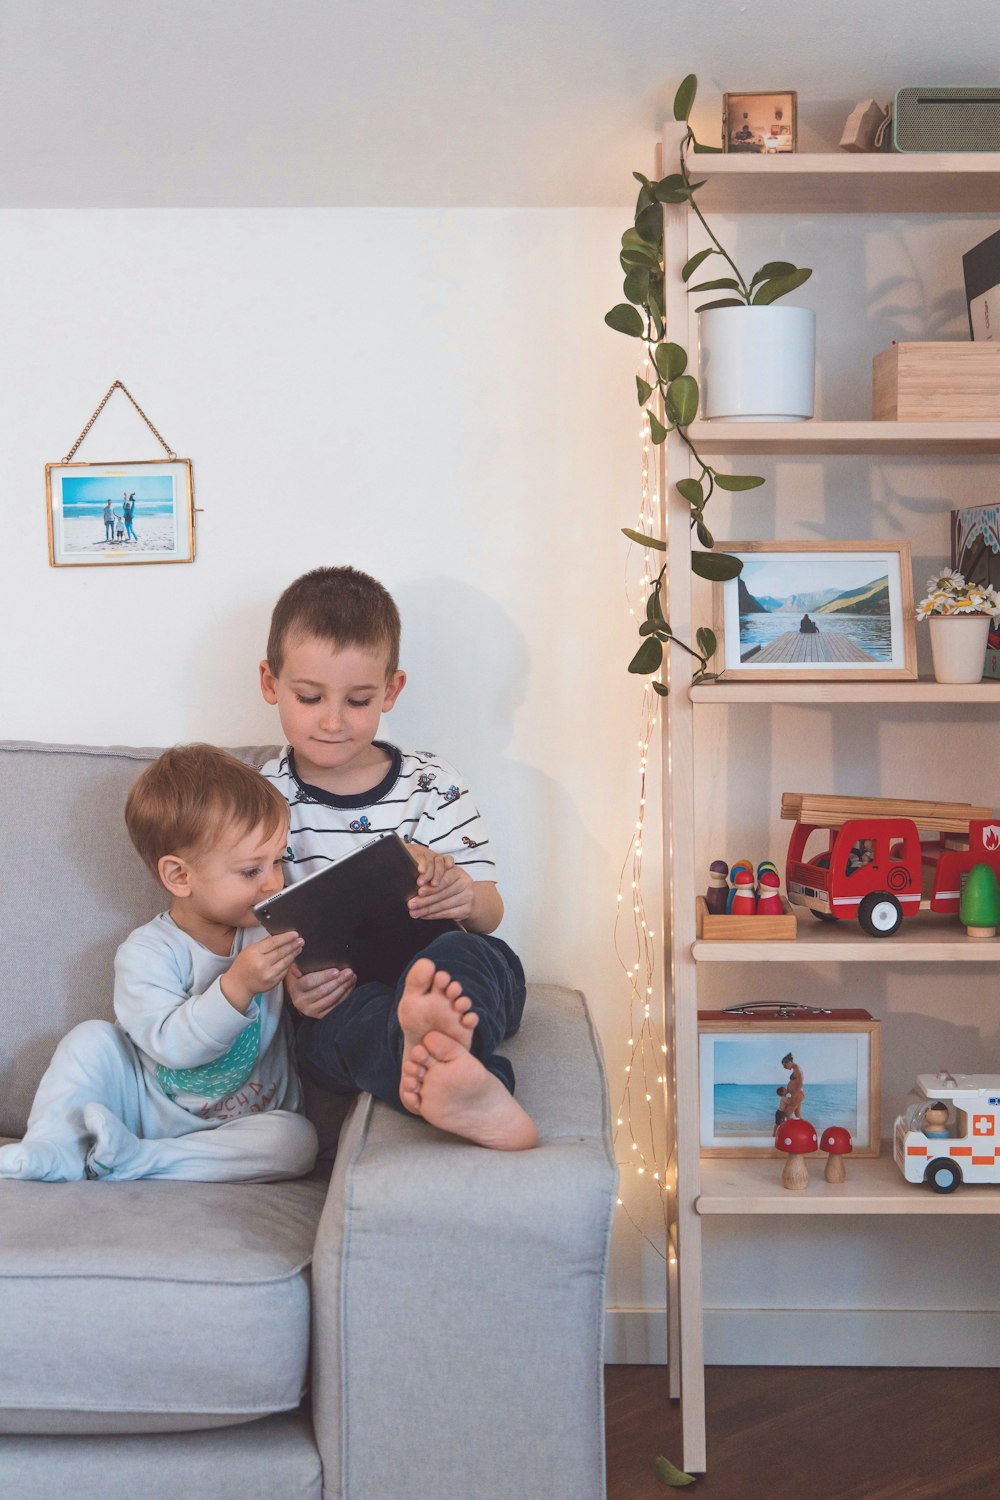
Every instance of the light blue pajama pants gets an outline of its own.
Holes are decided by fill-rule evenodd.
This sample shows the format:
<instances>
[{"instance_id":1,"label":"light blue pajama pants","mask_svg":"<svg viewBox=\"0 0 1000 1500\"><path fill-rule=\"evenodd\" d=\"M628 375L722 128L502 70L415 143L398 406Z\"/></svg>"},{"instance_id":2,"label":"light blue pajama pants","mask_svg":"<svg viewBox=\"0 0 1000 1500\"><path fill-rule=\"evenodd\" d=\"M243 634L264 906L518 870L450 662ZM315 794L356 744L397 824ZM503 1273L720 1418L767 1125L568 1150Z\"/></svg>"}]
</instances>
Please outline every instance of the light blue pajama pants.
<instances>
[{"instance_id":1,"label":"light blue pajama pants","mask_svg":"<svg viewBox=\"0 0 1000 1500\"><path fill-rule=\"evenodd\" d=\"M58 1164L46 1173L48 1180L81 1180L86 1174L86 1159L95 1139L84 1124L83 1107L94 1102L103 1105L139 1139L137 1151L129 1155L127 1163L107 1174L105 1181L156 1178L196 1181L263 1182L298 1177L312 1170L317 1149L315 1127L302 1115L286 1110L270 1110L223 1122L198 1117L170 1100L146 1075L137 1049L122 1028L102 1020L89 1020L76 1026L60 1041L36 1093L23 1142L0 1148L0 1177L32 1176L24 1169L37 1143L40 1155Z\"/></svg>"}]
</instances>

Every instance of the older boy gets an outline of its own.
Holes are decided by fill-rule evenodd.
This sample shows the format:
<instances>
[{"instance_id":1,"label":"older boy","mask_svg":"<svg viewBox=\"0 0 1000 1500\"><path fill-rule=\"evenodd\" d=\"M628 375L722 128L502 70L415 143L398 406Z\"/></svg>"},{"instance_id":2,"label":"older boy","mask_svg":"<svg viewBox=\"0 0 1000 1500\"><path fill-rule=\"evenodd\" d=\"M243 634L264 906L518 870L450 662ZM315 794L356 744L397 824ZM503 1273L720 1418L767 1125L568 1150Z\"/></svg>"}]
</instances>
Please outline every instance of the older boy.
<instances>
[{"instance_id":1,"label":"older boy","mask_svg":"<svg viewBox=\"0 0 1000 1500\"><path fill-rule=\"evenodd\" d=\"M117 952L114 1004L118 1025L92 1019L74 1028L59 1044L37 1091L24 1141L0 1149L0 1176L47 1180L167 1178L208 1181L269 1181L298 1176L310 1171L318 1148L314 1129L301 1113L300 1087L290 1051L282 981L302 942L293 934L263 938L252 907L281 888L288 808L274 788L250 767L210 745L186 745L165 752L140 775L126 800L126 821L135 848L172 898L169 909L132 933Z\"/></svg>"},{"instance_id":2,"label":"older boy","mask_svg":"<svg viewBox=\"0 0 1000 1500\"><path fill-rule=\"evenodd\" d=\"M428 752L405 752L377 737L381 715L392 709L407 679L399 667L400 620L395 604L381 583L350 567L315 569L286 588L275 608L260 678L265 701L277 706L288 748L263 770L289 802L291 817L286 871L291 881L316 872L377 837L398 831L419 863L418 887L409 909L415 918L453 918L466 929L431 941L393 986L373 982L358 986L353 972L333 969L304 976L294 964L285 983L294 1006L305 1019L297 1034L298 1061L318 1082L339 1094L365 1090L448 1131L495 1149L518 1150L537 1144L535 1125L514 1098L514 1070L495 1048L518 1029L525 999L524 972L514 952L492 933L504 915L487 831L465 782L447 762Z\"/></svg>"}]
</instances>

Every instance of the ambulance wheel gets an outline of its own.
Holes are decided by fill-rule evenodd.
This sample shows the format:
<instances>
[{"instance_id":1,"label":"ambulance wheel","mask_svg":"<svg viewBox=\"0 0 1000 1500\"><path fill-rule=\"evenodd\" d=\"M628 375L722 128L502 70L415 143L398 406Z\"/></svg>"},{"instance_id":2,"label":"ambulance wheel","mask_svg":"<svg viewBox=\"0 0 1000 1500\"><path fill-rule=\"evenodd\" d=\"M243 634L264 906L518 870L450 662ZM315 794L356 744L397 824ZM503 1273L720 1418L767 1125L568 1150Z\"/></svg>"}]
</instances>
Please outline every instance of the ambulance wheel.
<instances>
[{"instance_id":1,"label":"ambulance wheel","mask_svg":"<svg viewBox=\"0 0 1000 1500\"><path fill-rule=\"evenodd\" d=\"M946 1194L954 1192L962 1181L962 1173L957 1163L947 1158L940 1158L930 1162L925 1171L925 1181L937 1193Z\"/></svg>"},{"instance_id":2,"label":"ambulance wheel","mask_svg":"<svg viewBox=\"0 0 1000 1500\"><path fill-rule=\"evenodd\" d=\"M859 924L867 935L880 938L890 936L896 932L902 923L902 909L895 897L886 892L874 892L864 897L859 906L858 913Z\"/></svg>"}]
</instances>

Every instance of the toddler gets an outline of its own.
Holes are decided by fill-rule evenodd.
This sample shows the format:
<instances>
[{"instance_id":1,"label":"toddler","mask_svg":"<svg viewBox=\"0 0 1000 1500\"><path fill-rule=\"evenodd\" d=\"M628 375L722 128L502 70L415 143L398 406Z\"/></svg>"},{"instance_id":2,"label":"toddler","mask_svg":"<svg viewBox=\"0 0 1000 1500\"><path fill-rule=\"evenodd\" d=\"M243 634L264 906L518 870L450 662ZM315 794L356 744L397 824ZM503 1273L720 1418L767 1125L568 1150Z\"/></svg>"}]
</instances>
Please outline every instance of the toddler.
<instances>
[{"instance_id":1,"label":"toddler","mask_svg":"<svg viewBox=\"0 0 1000 1500\"><path fill-rule=\"evenodd\" d=\"M312 1170L318 1145L314 1129L302 1114L300 1087L289 1047L290 1022L283 1005L282 981L302 943L295 933L263 938L252 907L281 888L288 822L288 806L267 780L224 751L198 744L169 749L143 771L129 793L125 816L132 843L170 897L170 908L130 934L115 956L114 1023L86 1020L63 1037L38 1088L23 1141L0 1149L0 1177L45 1180L169 1178L186 1180L260 1182L296 1177Z\"/></svg>"}]
</instances>

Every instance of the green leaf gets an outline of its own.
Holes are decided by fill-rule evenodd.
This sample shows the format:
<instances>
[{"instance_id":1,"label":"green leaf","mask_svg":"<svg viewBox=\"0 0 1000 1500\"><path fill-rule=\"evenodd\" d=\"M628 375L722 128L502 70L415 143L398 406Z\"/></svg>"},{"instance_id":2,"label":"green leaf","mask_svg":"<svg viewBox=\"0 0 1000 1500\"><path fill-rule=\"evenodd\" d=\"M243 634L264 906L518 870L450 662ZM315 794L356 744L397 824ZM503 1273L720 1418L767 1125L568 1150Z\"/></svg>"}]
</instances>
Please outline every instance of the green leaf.
<instances>
[{"instance_id":1,"label":"green leaf","mask_svg":"<svg viewBox=\"0 0 1000 1500\"><path fill-rule=\"evenodd\" d=\"M655 693L662 697L668 696L669 690L666 685L659 681L653 681L651 684Z\"/></svg>"},{"instance_id":2,"label":"green leaf","mask_svg":"<svg viewBox=\"0 0 1000 1500\"><path fill-rule=\"evenodd\" d=\"M738 559L723 553L696 552L691 553L691 566L694 573L703 578L713 581L726 581L736 577L741 573L744 564Z\"/></svg>"},{"instance_id":3,"label":"green leaf","mask_svg":"<svg viewBox=\"0 0 1000 1500\"><path fill-rule=\"evenodd\" d=\"M674 204L686 201L690 195L690 191L682 174L676 173L668 175L654 184L654 190L657 200L661 203L670 203Z\"/></svg>"},{"instance_id":4,"label":"green leaf","mask_svg":"<svg viewBox=\"0 0 1000 1500\"><path fill-rule=\"evenodd\" d=\"M635 225L636 231L644 241L657 248L657 253L662 240L663 228L663 217L661 205L654 202L651 206L647 206L637 213L635 219Z\"/></svg>"},{"instance_id":5,"label":"green leaf","mask_svg":"<svg viewBox=\"0 0 1000 1500\"><path fill-rule=\"evenodd\" d=\"M675 121L688 121L691 109L695 100L697 88L697 77L693 73L688 75L683 79L676 92L673 105L673 113Z\"/></svg>"},{"instance_id":6,"label":"green leaf","mask_svg":"<svg viewBox=\"0 0 1000 1500\"><path fill-rule=\"evenodd\" d=\"M659 596L659 588L653 588L647 600L646 611L648 621L658 626L666 626L666 622L663 616Z\"/></svg>"},{"instance_id":7,"label":"green leaf","mask_svg":"<svg viewBox=\"0 0 1000 1500\"><path fill-rule=\"evenodd\" d=\"M652 394L653 387L639 376L636 376L637 398L640 407L644 406Z\"/></svg>"},{"instance_id":8,"label":"green leaf","mask_svg":"<svg viewBox=\"0 0 1000 1500\"><path fill-rule=\"evenodd\" d=\"M632 173L633 178L645 186L650 187L652 186L650 179L644 174L634 170Z\"/></svg>"},{"instance_id":9,"label":"green leaf","mask_svg":"<svg viewBox=\"0 0 1000 1500\"><path fill-rule=\"evenodd\" d=\"M726 298L713 301L702 305L695 310L699 313L716 308L733 307L739 307L747 305L740 298Z\"/></svg>"},{"instance_id":10,"label":"green leaf","mask_svg":"<svg viewBox=\"0 0 1000 1500\"><path fill-rule=\"evenodd\" d=\"M631 673L639 675L648 675L658 670L662 662L663 648L661 642L654 638L646 638L629 664L627 670Z\"/></svg>"},{"instance_id":11,"label":"green leaf","mask_svg":"<svg viewBox=\"0 0 1000 1500\"><path fill-rule=\"evenodd\" d=\"M684 374L675 379L669 386L669 398L679 426L686 427L694 418L697 412L699 393L697 381L691 376Z\"/></svg>"},{"instance_id":12,"label":"green leaf","mask_svg":"<svg viewBox=\"0 0 1000 1500\"><path fill-rule=\"evenodd\" d=\"M684 371L687 365L687 353L679 344L667 342L658 345L655 350L654 358L657 370L660 375L664 380L671 381L680 376Z\"/></svg>"},{"instance_id":13,"label":"green leaf","mask_svg":"<svg viewBox=\"0 0 1000 1500\"><path fill-rule=\"evenodd\" d=\"M630 227L621 235L622 254L635 255L641 256L646 264L659 265L659 254L657 249L641 236L636 228Z\"/></svg>"},{"instance_id":14,"label":"green leaf","mask_svg":"<svg viewBox=\"0 0 1000 1500\"><path fill-rule=\"evenodd\" d=\"M811 269L801 268L788 275L776 277L762 284L753 296L752 305L769 305L779 298L793 291L804 283L812 274Z\"/></svg>"},{"instance_id":15,"label":"green leaf","mask_svg":"<svg viewBox=\"0 0 1000 1500\"><path fill-rule=\"evenodd\" d=\"M797 269L794 263L777 261L767 263L758 270L753 277L750 284L751 288L763 281L774 277L792 273Z\"/></svg>"},{"instance_id":16,"label":"green leaf","mask_svg":"<svg viewBox=\"0 0 1000 1500\"><path fill-rule=\"evenodd\" d=\"M630 303L642 306L648 296L650 280L650 272L646 267L633 268L626 274L623 285L624 292Z\"/></svg>"},{"instance_id":17,"label":"green leaf","mask_svg":"<svg viewBox=\"0 0 1000 1500\"><path fill-rule=\"evenodd\" d=\"M640 545L659 551L666 551L666 542L650 535L628 528L621 528L624 535L630 540Z\"/></svg>"},{"instance_id":18,"label":"green leaf","mask_svg":"<svg viewBox=\"0 0 1000 1500\"><path fill-rule=\"evenodd\" d=\"M698 649L706 660L711 659L717 648L717 638L714 632L706 627L701 627L696 634L696 642Z\"/></svg>"},{"instance_id":19,"label":"green leaf","mask_svg":"<svg viewBox=\"0 0 1000 1500\"><path fill-rule=\"evenodd\" d=\"M715 483L718 488L729 491L744 491L758 487L765 482L762 477L754 476L728 475L714 472Z\"/></svg>"},{"instance_id":20,"label":"green leaf","mask_svg":"<svg viewBox=\"0 0 1000 1500\"><path fill-rule=\"evenodd\" d=\"M702 521L696 522L696 534L700 543L703 547L710 548L714 547L714 537Z\"/></svg>"},{"instance_id":21,"label":"green leaf","mask_svg":"<svg viewBox=\"0 0 1000 1500\"><path fill-rule=\"evenodd\" d=\"M733 278L718 278L688 288L689 293L717 290L731 290L740 291L740 283Z\"/></svg>"},{"instance_id":22,"label":"green leaf","mask_svg":"<svg viewBox=\"0 0 1000 1500\"><path fill-rule=\"evenodd\" d=\"M678 1468L663 1456L658 1456L655 1461L654 1470L657 1478L663 1483L672 1487L684 1487L695 1482L695 1476L690 1475Z\"/></svg>"},{"instance_id":23,"label":"green leaf","mask_svg":"<svg viewBox=\"0 0 1000 1500\"><path fill-rule=\"evenodd\" d=\"M647 413L649 419L651 440L654 445L662 444L665 440L668 434L668 430L659 420L653 412Z\"/></svg>"},{"instance_id":24,"label":"green leaf","mask_svg":"<svg viewBox=\"0 0 1000 1500\"><path fill-rule=\"evenodd\" d=\"M711 255L718 253L714 248L710 247L698 252L688 260L682 270L682 279L687 282L696 269Z\"/></svg>"},{"instance_id":25,"label":"green leaf","mask_svg":"<svg viewBox=\"0 0 1000 1500\"><path fill-rule=\"evenodd\" d=\"M677 482L676 488L683 498L696 508L704 504L704 489L701 481L690 478L686 478Z\"/></svg>"},{"instance_id":26,"label":"green leaf","mask_svg":"<svg viewBox=\"0 0 1000 1500\"><path fill-rule=\"evenodd\" d=\"M642 318L636 308L627 303L617 305L606 314L604 321L612 329L626 335L637 338L643 335L645 326Z\"/></svg>"},{"instance_id":27,"label":"green leaf","mask_svg":"<svg viewBox=\"0 0 1000 1500\"><path fill-rule=\"evenodd\" d=\"M651 185L645 179L637 197L635 214L637 218L648 207L655 204L655 195Z\"/></svg>"},{"instance_id":28,"label":"green leaf","mask_svg":"<svg viewBox=\"0 0 1000 1500\"><path fill-rule=\"evenodd\" d=\"M721 154L724 149L720 146L707 145L695 140L693 143L693 152L700 154Z\"/></svg>"},{"instance_id":29,"label":"green leaf","mask_svg":"<svg viewBox=\"0 0 1000 1500\"><path fill-rule=\"evenodd\" d=\"M639 635L644 638L649 636L658 630L658 624L656 621L647 619L639 627Z\"/></svg>"}]
</instances>

